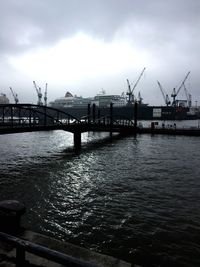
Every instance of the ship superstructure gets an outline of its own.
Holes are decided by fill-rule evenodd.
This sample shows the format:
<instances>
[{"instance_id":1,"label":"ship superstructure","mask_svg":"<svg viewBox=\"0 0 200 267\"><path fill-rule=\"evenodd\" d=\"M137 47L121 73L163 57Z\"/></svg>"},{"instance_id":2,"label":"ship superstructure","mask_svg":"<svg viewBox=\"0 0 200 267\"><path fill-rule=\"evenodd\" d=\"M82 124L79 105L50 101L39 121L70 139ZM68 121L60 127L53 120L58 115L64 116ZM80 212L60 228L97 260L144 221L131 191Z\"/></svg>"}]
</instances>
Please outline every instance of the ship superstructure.
<instances>
[{"instance_id":1,"label":"ship superstructure","mask_svg":"<svg viewBox=\"0 0 200 267\"><path fill-rule=\"evenodd\" d=\"M70 108L83 107L87 107L91 102L93 98L83 98L82 96L78 96L74 95L74 96L68 91L67 91L64 97L62 97L58 98L53 101L49 103L49 106L59 108Z\"/></svg>"}]
</instances>

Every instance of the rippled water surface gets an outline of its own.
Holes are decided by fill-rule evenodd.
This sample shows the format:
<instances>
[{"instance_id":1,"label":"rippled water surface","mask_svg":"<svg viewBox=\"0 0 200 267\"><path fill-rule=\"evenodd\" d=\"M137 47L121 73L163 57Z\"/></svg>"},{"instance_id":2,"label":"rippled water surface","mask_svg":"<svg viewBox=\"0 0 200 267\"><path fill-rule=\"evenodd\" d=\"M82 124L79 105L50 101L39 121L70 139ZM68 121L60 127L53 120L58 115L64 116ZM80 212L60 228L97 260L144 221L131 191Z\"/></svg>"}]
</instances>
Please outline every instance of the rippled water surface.
<instances>
[{"instance_id":1,"label":"rippled water surface","mask_svg":"<svg viewBox=\"0 0 200 267\"><path fill-rule=\"evenodd\" d=\"M5 135L0 136L1 155L0 160L0 189L1 199L17 199L25 202L28 211L24 219L26 226L32 230L43 233L107 254L144 266L200 266L200 137L137 135L114 140L103 139L107 134L86 134L82 135L83 143L83 148L80 154L74 154L72 143L73 138L71 134L59 131Z\"/></svg>"}]
</instances>

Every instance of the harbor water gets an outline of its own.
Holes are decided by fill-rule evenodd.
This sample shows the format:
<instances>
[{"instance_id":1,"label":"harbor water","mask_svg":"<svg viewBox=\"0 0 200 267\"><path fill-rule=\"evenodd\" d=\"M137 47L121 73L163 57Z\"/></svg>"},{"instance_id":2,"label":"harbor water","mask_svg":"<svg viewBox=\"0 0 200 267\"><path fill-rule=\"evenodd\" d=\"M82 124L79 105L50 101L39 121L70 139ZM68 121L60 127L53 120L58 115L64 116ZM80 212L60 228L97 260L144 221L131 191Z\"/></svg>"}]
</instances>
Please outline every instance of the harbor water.
<instances>
[{"instance_id":1,"label":"harbor water","mask_svg":"<svg viewBox=\"0 0 200 267\"><path fill-rule=\"evenodd\" d=\"M109 135L105 133L82 133L82 151L78 154L73 151L73 135L63 131L50 131L48 132L40 132L0 135L1 154L0 159L0 199L16 199L24 202L27 208L27 212L23 219L23 224L29 229L106 254L131 262L139 266L200 266L200 148L200 137L152 135L140 135L109 139ZM198 126L198 121L193 125L188 122L181 122L185 127Z\"/></svg>"}]
</instances>

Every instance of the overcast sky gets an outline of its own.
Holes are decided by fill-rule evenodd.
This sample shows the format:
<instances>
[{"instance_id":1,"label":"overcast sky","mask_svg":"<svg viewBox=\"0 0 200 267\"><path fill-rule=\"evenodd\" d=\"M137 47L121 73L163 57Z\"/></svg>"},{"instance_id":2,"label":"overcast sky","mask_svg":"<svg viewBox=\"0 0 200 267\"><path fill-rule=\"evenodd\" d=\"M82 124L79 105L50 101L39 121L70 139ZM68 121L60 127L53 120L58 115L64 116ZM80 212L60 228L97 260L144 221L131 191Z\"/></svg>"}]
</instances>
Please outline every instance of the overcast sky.
<instances>
[{"instance_id":1,"label":"overcast sky","mask_svg":"<svg viewBox=\"0 0 200 267\"><path fill-rule=\"evenodd\" d=\"M127 77L133 86L145 66L146 68L144 74L135 90L136 96L139 90L146 103L163 105L164 101L157 83L158 79L169 96L174 86L178 88L187 73L191 72L185 84L188 90L192 95L193 105L197 100L200 105L200 58L199 54L200 44L200 0L195 0L104 0L0 0L0 93L5 93L13 101L9 86L18 94L20 102L37 103L37 96L33 84L33 79L44 91L45 83L48 83L48 102L64 95L66 91L86 97L96 95L103 88L107 94L120 94L127 91ZM182 88L177 98L182 99L186 98Z\"/></svg>"}]
</instances>

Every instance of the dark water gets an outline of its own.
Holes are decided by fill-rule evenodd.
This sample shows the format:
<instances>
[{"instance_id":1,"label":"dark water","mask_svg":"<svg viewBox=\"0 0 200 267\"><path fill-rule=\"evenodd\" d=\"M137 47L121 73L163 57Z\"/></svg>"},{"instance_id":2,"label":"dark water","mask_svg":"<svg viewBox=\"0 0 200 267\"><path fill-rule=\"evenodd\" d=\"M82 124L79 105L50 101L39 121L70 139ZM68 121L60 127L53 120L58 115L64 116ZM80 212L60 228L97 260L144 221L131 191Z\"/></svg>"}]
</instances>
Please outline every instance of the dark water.
<instances>
[{"instance_id":1,"label":"dark water","mask_svg":"<svg viewBox=\"0 0 200 267\"><path fill-rule=\"evenodd\" d=\"M27 212L23 223L32 230L43 233L107 254L129 261L141 266L200 266L200 137L138 135L137 137L128 137L111 141L107 140L96 141L106 136L102 134L83 134L83 140L84 144L82 152L78 155L73 152L71 134L59 131L17 134L0 136L1 155L0 160L0 199L16 199L26 202Z\"/></svg>"}]
</instances>

